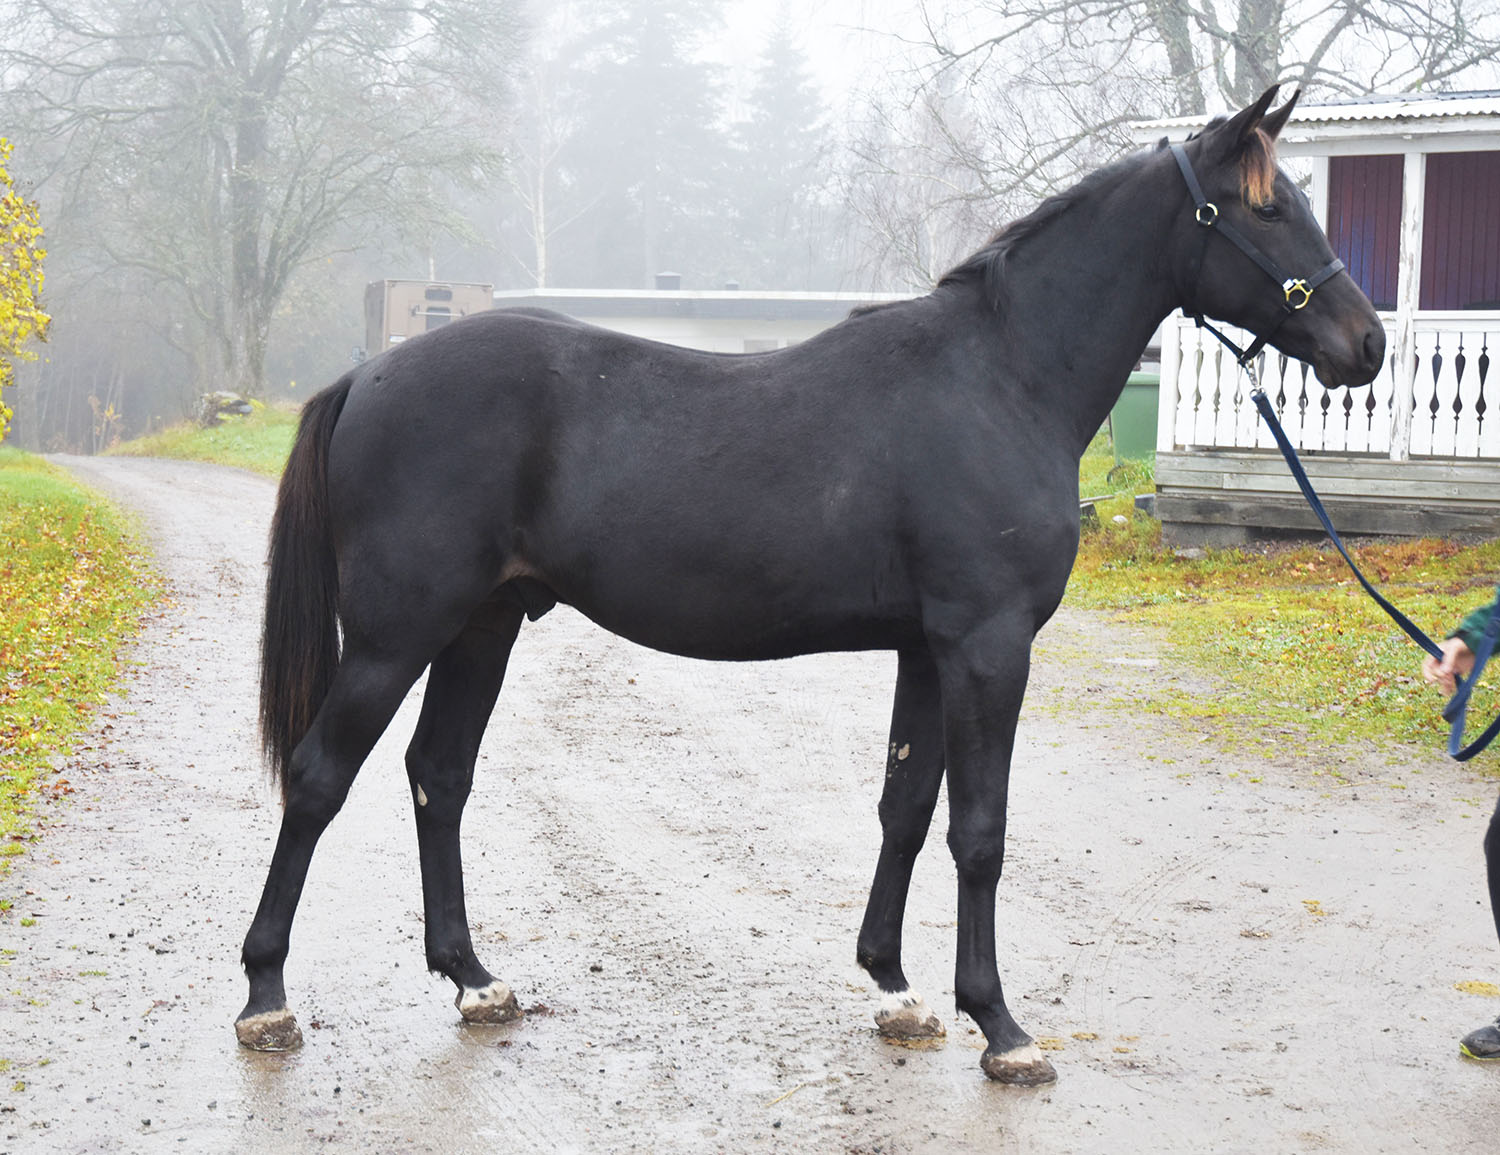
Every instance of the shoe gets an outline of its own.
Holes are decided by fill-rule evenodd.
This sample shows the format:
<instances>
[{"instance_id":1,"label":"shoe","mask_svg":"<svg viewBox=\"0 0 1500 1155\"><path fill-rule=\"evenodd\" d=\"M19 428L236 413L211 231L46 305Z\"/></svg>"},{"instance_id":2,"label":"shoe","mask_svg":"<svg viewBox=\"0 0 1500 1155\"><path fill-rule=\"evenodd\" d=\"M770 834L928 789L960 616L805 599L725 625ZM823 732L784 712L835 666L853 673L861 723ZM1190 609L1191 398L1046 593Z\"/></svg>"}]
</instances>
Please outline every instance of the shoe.
<instances>
[{"instance_id":1,"label":"shoe","mask_svg":"<svg viewBox=\"0 0 1500 1155\"><path fill-rule=\"evenodd\" d=\"M1500 1018L1495 1022L1474 1030L1460 1041L1460 1051L1467 1057L1478 1060L1500 1060Z\"/></svg>"}]
</instances>

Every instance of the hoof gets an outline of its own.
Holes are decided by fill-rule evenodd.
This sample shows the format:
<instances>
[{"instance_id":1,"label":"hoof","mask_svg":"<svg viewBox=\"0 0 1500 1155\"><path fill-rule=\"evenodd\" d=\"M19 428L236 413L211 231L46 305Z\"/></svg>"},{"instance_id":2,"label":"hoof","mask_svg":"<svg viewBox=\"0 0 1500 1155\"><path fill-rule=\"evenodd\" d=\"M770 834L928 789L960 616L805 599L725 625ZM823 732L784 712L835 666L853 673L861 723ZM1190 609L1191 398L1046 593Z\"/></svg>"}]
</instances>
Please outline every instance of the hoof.
<instances>
[{"instance_id":1,"label":"hoof","mask_svg":"<svg viewBox=\"0 0 1500 1155\"><path fill-rule=\"evenodd\" d=\"M298 1049L302 1044L303 1038L294 1016L290 1009L281 1009L242 1017L235 1022L235 1031L240 1044L249 1049L266 1052L282 1052Z\"/></svg>"},{"instance_id":2,"label":"hoof","mask_svg":"<svg viewBox=\"0 0 1500 1155\"><path fill-rule=\"evenodd\" d=\"M875 1017L879 1034L885 1038L901 1040L945 1038L945 1027L919 994L909 991L885 995Z\"/></svg>"},{"instance_id":3,"label":"hoof","mask_svg":"<svg viewBox=\"0 0 1500 1155\"><path fill-rule=\"evenodd\" d=\"M455 1004L465 1022L471 1023L494 1024L510 1022L521 1018L522 1014L515 996L507 985L497 980L486 987L461 990L456 997Z\"/></svg>"},{"instance_id":4,"label":"hoof","mask_svg":"<svg viewBox=\"0 0 1500 1155\"><path fill-rule=\"evenodd\" d=\"M1055 1082L1057 1078L1056 1070L1033 1042L1002 1053L986 1052L981 1060L981 1068L990 1079L1004 1084L1029 1087L1045 1085Z\"/></svg>"}]
</instances>

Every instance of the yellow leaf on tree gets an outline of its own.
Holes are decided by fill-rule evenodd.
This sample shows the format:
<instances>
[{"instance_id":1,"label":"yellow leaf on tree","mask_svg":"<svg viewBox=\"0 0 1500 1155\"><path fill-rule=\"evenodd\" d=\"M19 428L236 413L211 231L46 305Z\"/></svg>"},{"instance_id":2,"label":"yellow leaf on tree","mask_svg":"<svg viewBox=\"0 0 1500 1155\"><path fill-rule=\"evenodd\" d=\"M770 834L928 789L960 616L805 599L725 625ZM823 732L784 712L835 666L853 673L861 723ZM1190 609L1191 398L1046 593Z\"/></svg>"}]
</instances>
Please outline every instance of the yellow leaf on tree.
<instances>
[{"instance_id":1,"label":"yellow leaf on tree","mask_svg":"<svg viewBox=\"0 0 1500 1155\"><path fill-rule=\"evenodd\" d=\"M9 141L0 136L0 440L6 435L12 413L5 400L5 390L13 381L15 360L35 360L35 353L24 347L33 340L45 340L50 317L41 307L40 298L44 281L42 266L45 251L40 244L43 233L37 205L15 192L8 169L12 147Z\"/></svg>"}]
</instances>

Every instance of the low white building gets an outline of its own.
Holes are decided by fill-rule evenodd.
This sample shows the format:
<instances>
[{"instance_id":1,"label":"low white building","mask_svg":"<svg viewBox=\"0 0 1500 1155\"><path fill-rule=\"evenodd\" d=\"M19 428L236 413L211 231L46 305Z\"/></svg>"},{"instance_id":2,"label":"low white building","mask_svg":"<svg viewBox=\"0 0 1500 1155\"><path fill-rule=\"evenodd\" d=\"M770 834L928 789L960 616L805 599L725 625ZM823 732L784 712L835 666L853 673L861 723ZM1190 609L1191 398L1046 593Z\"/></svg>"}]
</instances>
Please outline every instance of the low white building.
<instances>
[{"instance_id":1,"label":"low white building","mask_svg":"<svg viewBox=\"0 0 1500 1155\"><path fill-rule=\"evenodd\" d=\"M523 306L551 309L584 321L624 333L706 351L741 353L772 350L796 344L844 319L857 306L907 299L914 294L713 290L684 290L676 287L645 290L535 289L496 291L493 296L495 308Z\"/></svg>"}]
</instances>

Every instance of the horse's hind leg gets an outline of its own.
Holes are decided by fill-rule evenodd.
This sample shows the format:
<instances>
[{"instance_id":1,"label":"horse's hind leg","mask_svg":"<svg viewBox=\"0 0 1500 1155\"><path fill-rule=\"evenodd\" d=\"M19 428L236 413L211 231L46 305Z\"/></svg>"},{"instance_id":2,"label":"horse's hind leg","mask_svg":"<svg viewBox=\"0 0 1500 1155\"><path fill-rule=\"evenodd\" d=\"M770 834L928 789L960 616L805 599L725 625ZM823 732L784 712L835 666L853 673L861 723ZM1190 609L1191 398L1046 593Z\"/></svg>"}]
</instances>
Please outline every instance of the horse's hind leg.
<instances>
[{"instance_id":1,"label":"horse's hind leg","mask_svg":"<svg viewBox=\"0 0 1500 1155\"><path fill-rule=\"evenodd\" d=\"M470 792L479 744L503 682L509 655L521 624L522 610L491 601L476 612L463 632L432 662L419 723L405 758L414 803L424 897L426 959L430 969L448 976L458 988L456 1003L464 1019L473 1022L503 1022L520 1016L514 995L480 964L473 949L466 915L460 846L460 826L463 809Z\"/></svg>"},{"instance_id":2,"label":"horse's hind leg","mask_svg":"<svg viewBox=\"0 0 1500 1155\"><path fill-rule=\"evenodd\" d=\"M939 1037L946 1031L920 995L910 989L901 964L902 924L914 864L928 833L943 774L942 702L936 667L924 649L900 654L884 787L879 807L883 841L857 946L857 959L885 993L875 1020L882 1034L898 1038Z\"/></svg>"},{"instance_id":3,"label":"horse's hind leg","mask_svg":"<svg viewBox=\"0 0 1500 1155\"><path fill-rule=\"evenodd\" d=\"M250 988L248 1003L236 1021L236 1033L242 1045L259 1050L288 1050L300 1044L301 1034L286 1004L283 974L293 919L317 841L341 807L358 771L421 670L423 662L347 651L329 692L308 732L294 752L290 761L283 818L262 898L244 944L242 958Z\"/></svg>"}]
</instances>

